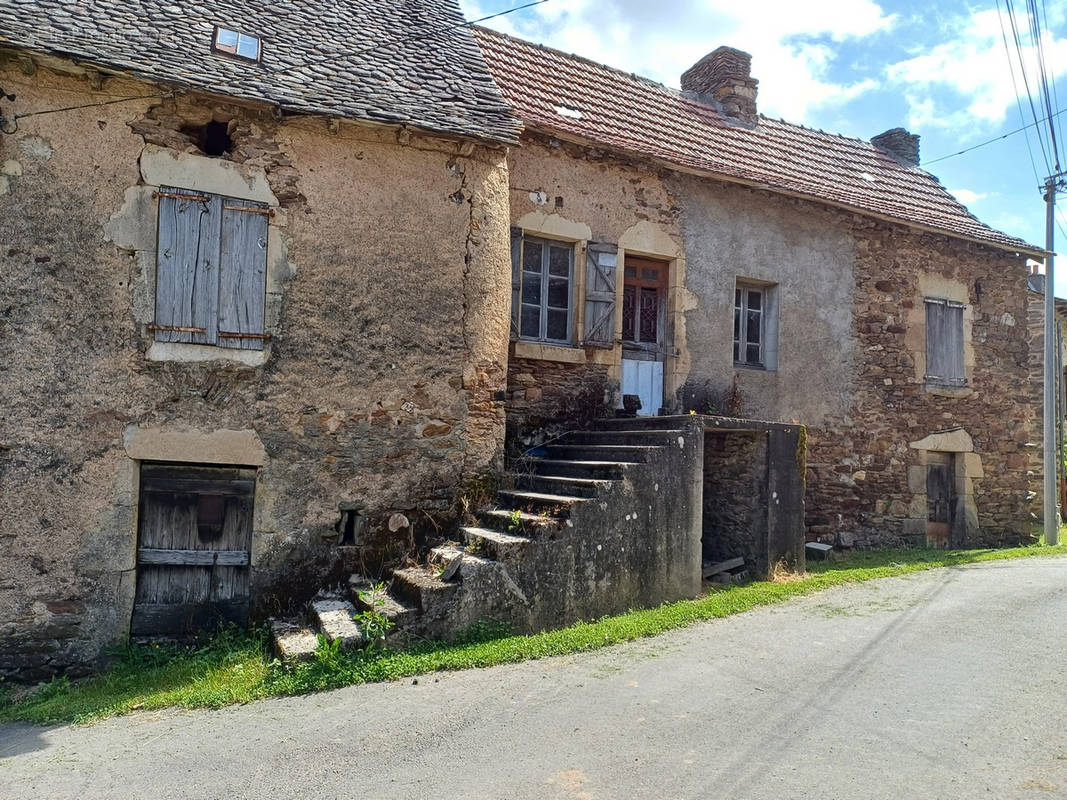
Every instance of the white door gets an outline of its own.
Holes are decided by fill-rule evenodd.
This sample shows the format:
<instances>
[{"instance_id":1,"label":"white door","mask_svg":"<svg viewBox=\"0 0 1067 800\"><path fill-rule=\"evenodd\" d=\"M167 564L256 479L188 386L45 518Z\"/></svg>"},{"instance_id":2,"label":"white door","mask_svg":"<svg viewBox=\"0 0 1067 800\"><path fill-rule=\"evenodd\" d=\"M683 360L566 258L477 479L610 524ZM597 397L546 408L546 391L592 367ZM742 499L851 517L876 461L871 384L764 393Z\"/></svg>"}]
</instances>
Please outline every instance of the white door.
<instances>
[{"instance_id":1,"label":"white door","mask_svg":"<svg viewBox=\"0 0 1067 800\"><path fill-rule=\"evenodd\" d=\"M641 407L637 414L644 416L656 415L663 403L663 362L659 361L624 359L622 361L622 395L633 394L640 396Z\"/></svg>"}]
</instances>

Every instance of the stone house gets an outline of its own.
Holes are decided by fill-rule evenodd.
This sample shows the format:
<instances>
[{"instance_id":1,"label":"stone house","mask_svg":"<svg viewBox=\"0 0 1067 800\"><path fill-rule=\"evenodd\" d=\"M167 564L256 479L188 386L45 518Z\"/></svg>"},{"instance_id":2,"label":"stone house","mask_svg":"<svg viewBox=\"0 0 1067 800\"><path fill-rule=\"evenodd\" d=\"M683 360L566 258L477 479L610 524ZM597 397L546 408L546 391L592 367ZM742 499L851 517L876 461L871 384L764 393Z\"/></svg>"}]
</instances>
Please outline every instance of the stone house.
<instances>
[{"instance_id":1,"label":"stone house","mask_svg":"<svg viewBox=\"0 0 1067 800\"><path fill-rule=\"evenodd\" d=\"M508 329L509 251L506 150L521 129L495 88L469 29L453 2L270 4L232 0L210 5L0 0L0 165L0 520L0 672L30 678L68 667L76 672L128 633L159 633L271 613L353 569L353 558L403 553L420 527L448 510L467 477L501 466Z\"/></svg>"},{"instance_id":2,"label":"stone house","mask_svg":"<svg viewBox=\"0 0 1067 800\"><path fill-rule=\"evenodd\" d=\"M983 225L918 164L918 137L896 128L866 142L760 116L749 55L726 47L713 51L681 76L681 91L572 55L481 28L475 30L493 77L526 129L509 155L513 272L508 421L524 447L579 397L596 397L602 386L641 398L641 414L698 411L807 425L806 519L809 539L864 544L986 545L1028 540L1040 509L1040 388L1029 381L1025 259L1042 257L1043 250Z\"/></svg>"}]
</instances>

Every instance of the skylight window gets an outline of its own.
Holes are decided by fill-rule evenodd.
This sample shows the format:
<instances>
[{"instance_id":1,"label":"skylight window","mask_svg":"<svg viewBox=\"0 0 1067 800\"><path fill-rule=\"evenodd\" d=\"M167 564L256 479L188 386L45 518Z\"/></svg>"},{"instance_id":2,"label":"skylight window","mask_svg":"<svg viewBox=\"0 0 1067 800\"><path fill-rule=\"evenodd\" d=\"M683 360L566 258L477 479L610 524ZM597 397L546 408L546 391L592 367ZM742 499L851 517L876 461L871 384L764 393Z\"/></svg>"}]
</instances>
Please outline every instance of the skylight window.
<instances>
[{"instance_id":1,"label":"skylight window","mask_svg":"<svg viewBox=\"0 0 1067 800\"><path fill-rule=\"evenodd\" d=\"M216 25L212 49L216 52L255 62L260 61L261 49L261 43L258 37L218 26Z\"/></svg>"}]
</instances>

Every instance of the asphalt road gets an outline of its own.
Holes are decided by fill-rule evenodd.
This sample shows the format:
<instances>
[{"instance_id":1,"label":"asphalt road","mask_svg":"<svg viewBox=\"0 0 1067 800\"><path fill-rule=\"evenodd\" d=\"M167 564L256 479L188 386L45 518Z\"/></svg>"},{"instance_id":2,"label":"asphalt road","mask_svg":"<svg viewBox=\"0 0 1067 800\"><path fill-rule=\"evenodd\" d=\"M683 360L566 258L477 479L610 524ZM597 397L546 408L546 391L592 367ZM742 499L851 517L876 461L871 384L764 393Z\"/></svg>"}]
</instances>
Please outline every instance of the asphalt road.
<instances>
[{"instance_id":1,"label":"asphalt road","mask_svg":"<svg viewBox=\"0 0 1067 800\"><path fill-rule=\"evenodd\" d=\"M0 798L718 798L1067 798L1067 681L1067 558L999 562L933 571L845 588L597 653L342 690L313 696L267 701L222 711L146 713L82 728L0 727Z\"/></svg>"}]
</instances>

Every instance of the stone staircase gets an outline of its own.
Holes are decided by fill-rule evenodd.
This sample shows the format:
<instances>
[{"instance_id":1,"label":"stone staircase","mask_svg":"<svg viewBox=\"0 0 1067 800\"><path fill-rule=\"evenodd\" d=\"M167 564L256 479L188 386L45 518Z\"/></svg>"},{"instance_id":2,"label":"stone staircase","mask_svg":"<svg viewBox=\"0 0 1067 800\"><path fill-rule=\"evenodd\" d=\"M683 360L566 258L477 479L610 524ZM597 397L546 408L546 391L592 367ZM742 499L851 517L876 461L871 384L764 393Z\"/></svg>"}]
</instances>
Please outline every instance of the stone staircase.
<instances>
[{"instance_id":1,"label":"stone staircase","mask_svg":"<svg viewBox=\"0 0 1067 800\"><path fill-rule=\"evenodd\" d=\"M532 632L698 594L701 583L702 432L685 417L662 417L655 420L604 420L593 430L572 432L542 447L513 466L492 505L478 510L468 523L460 526L451 540L432 548L420 563L393 570L389 581L376 585L363 576L352 575L347 593L321 594L310 603L307 619L274 621L275 646L284 658L298 658L314 652L320 633L348 648L367 644L352 616L370 609L391 619L390 638L403 642L421 638L446 639L480 621L499 620L518 633Z\"/></svg>"}]
</instances>

